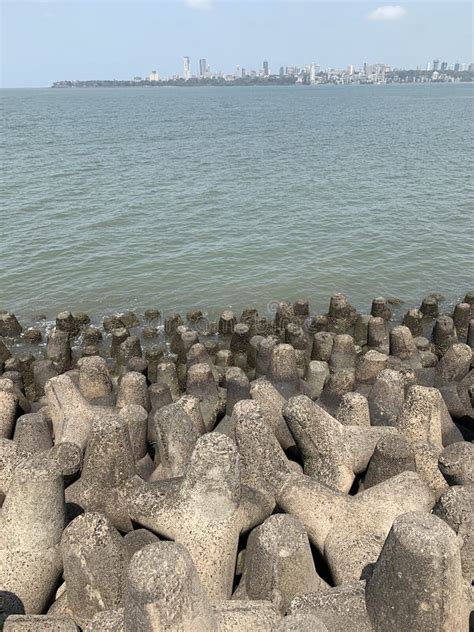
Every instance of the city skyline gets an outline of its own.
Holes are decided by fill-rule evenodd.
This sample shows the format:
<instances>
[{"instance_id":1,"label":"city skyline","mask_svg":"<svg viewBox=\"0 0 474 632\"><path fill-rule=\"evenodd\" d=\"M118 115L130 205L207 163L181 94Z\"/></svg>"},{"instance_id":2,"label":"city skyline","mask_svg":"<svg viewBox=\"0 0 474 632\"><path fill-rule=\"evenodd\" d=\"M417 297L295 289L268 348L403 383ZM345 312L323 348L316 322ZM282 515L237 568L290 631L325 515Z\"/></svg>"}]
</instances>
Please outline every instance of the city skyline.
<instances>
[{"instance_id":1,"label":"city skyline","mask_svg":"<svg viewBox=\"0 0 474 632\"><path fill-rule=\"evenodd\" d=\"M449 63L470 63L472 44L472 6L466 2L406 2L400 5L387 5L371 2L332 3L267 0L251 2L226 2L219 0L179 0L155 3L85 2L80 4L71 0L45 3L4 0L2 14L2 87L46 86L62 78L86 79L93 78L130 78L137 74L148 76L154 68L160 77L183 75L183 55L190 58L190 76L205 76L210 65L212 72L228 74L235 72L236 67L261 71L263 60L268 61L268 74L278 73L280 68L291 64L300 67L315 61L322 68L361 67L364 62L384 62L395 68L425 68L428 60L440 59Z\"/></svg>"},{"instance_id":2,"label":"city skyline","mask_svg":"<svg viewBox=\"0 0 474 632\"><path fill-rule=\"evenodd\" d=\"M52 88L83 87L93 87L171 85L183 86L212 85L277 85L366 84L454 82L474 82L474 63L455 63L441 62L437 59L427 63L426 68L406 69L392 68L385 63L365 64L360 68L352 64L343 69L323 69L315 62L302 66L281 66L277 72L273 73L267 60L264 60L259 71L236 66L234 73L214 72L205 58L199 58L199 74L193 74L189 56L183 56L183 71L170 77L163 77L155 70L145 77L137 75L129 79L99 79L77 80L65 79L53 82Z\"/></svg>"},{"instance_id":3,"label":"city skyline","mask_svg":"<svg viewBox=\"0 0 474 632\"><path fill-rule=\"evenodd\" d=\"M301 83L323 83L322 74L328 80L339 78L341 83L349 83L358 81L380 83L384 81L386 75L391 72L405 71L418 73L431 72L436 80L445 73L461 73L465 72L474 73L474 62L451 62L435 59L415 68L397 68L381 62L371 63L364 62L363 66L359 67L354 64L349 64L344 68L323 68L316 62L307 63L301 66L287 65L281 66L277 69L272 69L268 60L263 60L258 68L248 69L239 65L235 66L234 70L227 72L214 70L205 58L199 58L197 72L193 74L193 65L190 56L182 56L183 68L182 73L176 73L170 76L165 76L154 70L144 77L140 75L134 75L131 81L140 82L145 81L152 82L185 80L183 81L199 80L222 79L230 81L247 78L254 79L265 79L273 77L294 77ZM61 80L53 83L59 84Z\"/></svg>"},{"instance_id":4,"label":"city skyline","mask_svg":"<svg viewBox=\"0 0 474 632\"><path fill-rule=\"evenodd\" d=\"M272 67L267 59L263 60L259 67L247 68L236 64L233 70L226 71L222 70L215 70L208 62L206 58L199 58L197 71L193 73L193 62L189 56L183 56L183 73L175 73L169 76L161 75L154 70L145 77L150 81L162 79L173 79L182 78L186 80L203 78L230 77L240 78L247 76L261 77L278 76L290 76L305 73L310 75L313 82L316 75L322 72L346 72L351 75L365 71L366 66L382 66L389 70L435 71L444 72L448 71L459 72L474 72L474 63L470 61L441 61L437 58L411 68L392 66L383 62L364 62L361 67L351 63L347 64L343 69L331 65L324 69L316 62L306 63L301 65L285 64L277 69Z\"/></svg>"}]
</instances>

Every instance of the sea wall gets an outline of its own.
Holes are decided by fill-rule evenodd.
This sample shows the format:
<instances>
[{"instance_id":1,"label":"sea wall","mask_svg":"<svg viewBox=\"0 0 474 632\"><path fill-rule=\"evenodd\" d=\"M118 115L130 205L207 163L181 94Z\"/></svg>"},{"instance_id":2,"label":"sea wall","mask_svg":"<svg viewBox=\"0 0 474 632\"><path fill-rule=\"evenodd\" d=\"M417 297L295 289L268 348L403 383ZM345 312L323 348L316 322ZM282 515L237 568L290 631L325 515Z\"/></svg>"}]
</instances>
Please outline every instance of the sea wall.
<instances>
[{"instance_id":1,"label":"sea wall","mask_svg":"<svg viewBox=\"0 0 474 632\"><path fill-rule=\"evenodd\" d=\"M426 296L418 307L402 306L382 297L375 298L366 313L359 313L342 293L331 296L326 314L313 314L307 300L271 302L265 316L249 306L240 315L226 309L213 321L199 310L164 315L157 309L108 315L93 324L87 314L64 311L50 324L43 318L26 326L9 311L0 312L0 623L5 631L41 630L201 631L434 631L468 630L472 606L474 466L474 292L470 292L446 314L439 294Z\"/></svg>"}]
</instances>

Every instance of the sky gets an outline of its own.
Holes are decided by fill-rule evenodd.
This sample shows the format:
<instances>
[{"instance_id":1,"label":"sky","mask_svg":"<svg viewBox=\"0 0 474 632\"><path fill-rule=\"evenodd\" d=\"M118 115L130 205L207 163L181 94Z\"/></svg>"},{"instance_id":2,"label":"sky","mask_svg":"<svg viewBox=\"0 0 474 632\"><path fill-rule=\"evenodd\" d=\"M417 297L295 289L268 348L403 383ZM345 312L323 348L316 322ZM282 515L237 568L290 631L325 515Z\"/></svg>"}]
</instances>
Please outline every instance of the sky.
<instances>
[{"instance_id":1,"label":"sky","mask_svg":"<svg viewBox=\"0 0 474 632\"><path fill-rule=\"evenodd\" d=\"M190 56L193 74L198 74L199 57L206 58L213 71L233 72L237 65L248 69L260 69L264 60L268 60L271 71L278 72L280 66L294 65L301 66L315 61L323 68L344 68L351 64L358 66L368 63L383 62L393 67L416 68L435 58L451 63L473 61L473 6L471 2L414 1L401 3L364 2L277 0L175 0L164 1L66 0L50 2L11 0L1 0L1 87L43 87L62 79L129 79L136 75L145 76L155 69L163 76L182 74L182 56Z\"/></svg>"}]
</instances>

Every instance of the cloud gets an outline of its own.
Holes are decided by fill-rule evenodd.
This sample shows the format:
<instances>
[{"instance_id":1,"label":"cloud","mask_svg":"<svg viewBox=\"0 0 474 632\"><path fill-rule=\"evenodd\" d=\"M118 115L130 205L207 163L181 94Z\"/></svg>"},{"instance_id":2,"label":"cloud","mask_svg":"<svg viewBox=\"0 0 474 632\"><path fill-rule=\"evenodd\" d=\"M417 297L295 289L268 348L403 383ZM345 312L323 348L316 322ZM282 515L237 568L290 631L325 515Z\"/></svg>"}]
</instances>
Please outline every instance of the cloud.
<instances>
[{"instance_id":1,"label":"cloud","mask_svg":"<svg viewBox=\"0 0 474 632\"><path fill-rule=\"evenodd\" d=\"M193 9L202 10L210 10L212 5L212 0L185 0L185 4L189 7Z\"/></svg>"},{"instance_id":2,"label":"cloud","mask_svg":"<svg viewBox=\"0 0 474 632\"><path fill-rule=\"evenodd\" d=\"M393 21L398 20L402 18L406 15L406 9L399 5L386 5L379 7L367 15L369 20L374 21Z\"/></svg>"}]
</instances>

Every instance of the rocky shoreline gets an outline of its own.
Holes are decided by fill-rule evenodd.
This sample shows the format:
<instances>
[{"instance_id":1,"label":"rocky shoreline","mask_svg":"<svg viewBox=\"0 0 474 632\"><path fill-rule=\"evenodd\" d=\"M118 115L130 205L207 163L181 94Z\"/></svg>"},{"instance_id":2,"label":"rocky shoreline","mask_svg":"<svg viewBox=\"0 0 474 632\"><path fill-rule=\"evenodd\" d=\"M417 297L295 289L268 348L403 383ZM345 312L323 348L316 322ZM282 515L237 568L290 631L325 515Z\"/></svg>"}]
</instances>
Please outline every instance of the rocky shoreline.
<instances>
[{"instance_id":1,"label":"rocky shoreline","mask_svg":"<svg viewBox=\"0 0 474 632\"><path fill-rule=\"evenodd\" d=\"M48 331L41 322L25 328L11 312L0 312L0 630L11 631L235 632L239 631L306 632L468 631L473 602L474 554L474 292L470 292L448 313L442 313L440 296L434 293L396 319L389 299L375 298L368 313L358 313L344 294L333 294L326 314L312 314L307 300L274 303L265 317L249 306L239 316L227 309L213 322L199 310L163 316L157 309L109 315L94 325L87 314L62 312Z\"/></svg>"}]
</instances>

